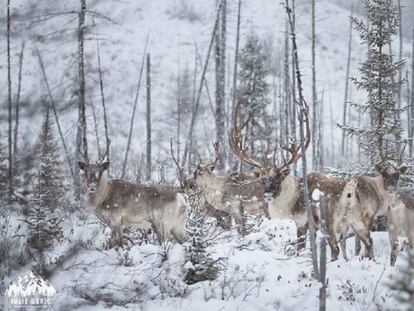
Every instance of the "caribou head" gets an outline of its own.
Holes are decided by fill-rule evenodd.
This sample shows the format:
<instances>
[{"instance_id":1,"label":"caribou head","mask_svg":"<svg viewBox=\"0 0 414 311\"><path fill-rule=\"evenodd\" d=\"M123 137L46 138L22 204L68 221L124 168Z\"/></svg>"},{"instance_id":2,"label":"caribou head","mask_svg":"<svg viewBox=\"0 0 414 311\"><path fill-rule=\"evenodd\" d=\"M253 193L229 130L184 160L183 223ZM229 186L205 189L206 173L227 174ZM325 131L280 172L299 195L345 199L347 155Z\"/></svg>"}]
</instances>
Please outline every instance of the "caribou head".
<instances>
[{"instance_id":1,"label":"caribou head","mask_svg":"<svg viewBox=\"0 0 414 311\"><path fill-rule=\"evenodd\" d=\"M105 171L109 168L109 164L111 164L107 161L104 161L100 163L92 164L86 163L88 162L83 162L79 161L78 163L79 167L85 174L86 184L88 193L95 193L97 190L101 181L102 176L104 172Z\"/></svg>"},{"instance_id":2,"label":"caribou head","mask_svg":"<svg viewBox=\"0 0 414 311\"><path fill-rule=\"evenodd\" d=\"M375 167L376 172L381 176L384 182L384 186L385 190L390 191L394 191L398 186L399 181L401 176L402 175L406 172L407 168L406 166L395 165L390 163L386 165L382 164L376 164Z\"/></svg>"}]
</instances>

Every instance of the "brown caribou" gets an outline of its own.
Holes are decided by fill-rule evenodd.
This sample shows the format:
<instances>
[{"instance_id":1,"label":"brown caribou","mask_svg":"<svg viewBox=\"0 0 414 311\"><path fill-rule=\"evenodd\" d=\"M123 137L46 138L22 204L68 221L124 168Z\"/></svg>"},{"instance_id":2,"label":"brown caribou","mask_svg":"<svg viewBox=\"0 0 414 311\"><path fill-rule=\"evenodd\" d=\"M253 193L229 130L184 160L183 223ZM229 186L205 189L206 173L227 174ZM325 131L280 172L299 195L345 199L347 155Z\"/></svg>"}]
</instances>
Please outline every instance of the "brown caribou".
<instances>
[{"instance_id":1,"label":"brown caribou","mask_svg":"<svg viewBox=\"0 0 414 311\"><path fill-rule=\"evenodd\" d=\"M86 195L85 199L87 209L94 213L112 227L115 241L122 245L122 229L126 226L134 226L140 228L147 229L152 228L157 234L161 241L166 241L173 238L180 243L184 242L184 230L188 208L186 197L173 186L161 185L148 185L136 184L123 180L117 179L109 180L104 176L104 172L109 168L109 161L101 161L101 163L93 164L86 162L78 162L79 168L84 171L86 180Z\"/></svg>"},{"instance_id":2,"label":"brown caribou","mask_svg":"<svg viewBox=\"0 0 414 311\"><path fill-rule=\"evenodd\" d=\"M178 171L178 177L182 188L187 189L196 186L199 190L202 197L202 207L207 215L217 219L217 224L224 229L229 229L231 225L231 219L235 220L236 224L241 226L241 233L244 233L245 225L243 215L245 211L248 214L261 216L262 215L268 216L268 206L264 199L264 188L258 178L247 174L215 174L215 167L218 160L218 149L219 147L217 143L213 143L215 154L215 158L212 162L204 164L200 161L195 170L192 179L186 178L182 168L179 165L172 151L172 142L171 145L171 154Z\"/></svg>"}]
</instances>

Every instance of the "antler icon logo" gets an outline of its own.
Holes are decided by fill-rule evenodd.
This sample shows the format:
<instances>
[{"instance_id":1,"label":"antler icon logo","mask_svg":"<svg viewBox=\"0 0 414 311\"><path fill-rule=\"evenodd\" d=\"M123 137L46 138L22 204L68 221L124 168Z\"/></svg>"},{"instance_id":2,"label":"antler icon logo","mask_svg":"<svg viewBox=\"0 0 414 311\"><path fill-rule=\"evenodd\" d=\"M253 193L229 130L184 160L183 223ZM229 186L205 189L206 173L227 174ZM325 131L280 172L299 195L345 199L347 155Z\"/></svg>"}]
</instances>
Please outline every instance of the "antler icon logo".
<instances>
[{"instance_id":1,"label":"antler icon logo","mask_svg":"<svg viewBox=\"0 0 414 311\"><path fill-rule=\"evenodd\" d=\"M12 306L32 306L51 305L51 299L56 293L55 288L51 285L49 281L44 279L30 271L30 272L23 276L19 276L12 282L10 284L8 288L4 293L9 299L9 304Z\"/></svg>"}]
</instances>

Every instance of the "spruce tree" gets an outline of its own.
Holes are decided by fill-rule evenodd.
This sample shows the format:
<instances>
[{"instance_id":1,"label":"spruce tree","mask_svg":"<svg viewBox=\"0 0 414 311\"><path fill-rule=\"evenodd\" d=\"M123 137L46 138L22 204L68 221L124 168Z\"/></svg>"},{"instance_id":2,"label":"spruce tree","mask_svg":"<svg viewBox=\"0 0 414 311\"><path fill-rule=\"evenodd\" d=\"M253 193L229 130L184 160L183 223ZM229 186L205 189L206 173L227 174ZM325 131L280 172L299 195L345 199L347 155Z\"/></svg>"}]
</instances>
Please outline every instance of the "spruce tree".
<instances>
[{"instance_id":1,"label":"spruce tree","mask_svg":"<svg viewBox=\"0 0 414 311\"><path fill-rule=\"evenodd\" d=\"M58 207L62 205L65 201L65 195L64 176L62 168L62 163L60 155L59 148L53 133L52 121L49 112L49 108L47 108L39 139L40 143L40 155L37 182L34 192L35 197L39 202L39 204L54 211Z\"/></svg>"},{"instance_id":2,"label":"spruce tree","mask_svg":"<svg viewBox=\"0 0 414 311\"><path fill-rule=\"evenodd\" d=\"M399 266L397 274L391 278L391 282L388 283L388 287L395 291L396 296L397 300L401 303L399 307L402 308L399 310L411 310L414 305L414 250L404 255L405 263Z\"/></svg>"},{"instance_id":3,"label":"spruce tree","mask_svg":"<svg viewBox=\"0 0 414 311\"><path fill-rule=\"evenodd\" d=\"M31 208L29 209L26 221L29 224L30 236L27 243L33 248L38 249L44 249L51 246L56 238L58 241L62 236L62 230L60 226L61 219L56 216L56 209L64 205L66 201L65 197L64 176L62 172L62 165L59 153L59 149L54 136L48 105L46 112L39 139L40 143L40 155L38 171L31 204Z\"/></svg>"},{"instance_id":4,"label":"spruce tree","mask_svg":"<svg viewBox=\"0 0 414 311\"><path fill-rule=\"evenodd\" d=\"M188 201L190 208L185 229L186 231L186 240L189 241L185 244L186 252L186 263L184 267L186 271L185 280L187 284L194 284L201 281L209 280L213 280L217 277L218 271L217 263L213 259L207 249L213 243L211 235L211 225L207 223L207 217L201 211L201 201L200 199L201 193L198 188L188 193Z\"/></svg>"},{"instance_id":5,"label":"spruce tree","mask_svg":"<svg viewBox=\"0 0 414 311\"><path fill-rule=\"evenodd\" d=\"M270 102L267 96L269 87L266 81L266 77L268 73L267 67L268 61L267 57L257 35L251 34L247 39L246 43L240 53L240 69L239 73L240 85L237 94L244 99L244 107L242 107L241 118L247 118L248 113L254 110L254 115L249 124L248 135L246 138L251 147L253 157L259 158L263 155L264 151L263 141L270 139L272 132L272 120L267 111L268 106Z\"/></svg>"},{"instance_id":6,"label":"spruce tree","mask_svg":"<svg viewBox=\"0 0 414 311\"><path fill-rule=\"evenodd\" d=\"M397 144L394 138L401 135L402 129L400 118L394 117L399 114L394 97L402 82L398 80L398 73L403 65L403 61L394 62L391 55L386 53L388 45L392 43L392 36L396 34L400 20L397 6L393 5L392 0L363 0L365 13L368 20L366 23L358 18L352 18L354 28L358 31L362 41L368 46L367 59L359 68L361 77L353 80L357 88L366 91L368 96L365 104L352 104L359 112L369 116L370 125L362 128L353 127L342 125L341 127L347 135L355 135L359 137L360 145L371 164L376 163L386 165L392 160L397 160Z\"/></svg>"}]
</instances>

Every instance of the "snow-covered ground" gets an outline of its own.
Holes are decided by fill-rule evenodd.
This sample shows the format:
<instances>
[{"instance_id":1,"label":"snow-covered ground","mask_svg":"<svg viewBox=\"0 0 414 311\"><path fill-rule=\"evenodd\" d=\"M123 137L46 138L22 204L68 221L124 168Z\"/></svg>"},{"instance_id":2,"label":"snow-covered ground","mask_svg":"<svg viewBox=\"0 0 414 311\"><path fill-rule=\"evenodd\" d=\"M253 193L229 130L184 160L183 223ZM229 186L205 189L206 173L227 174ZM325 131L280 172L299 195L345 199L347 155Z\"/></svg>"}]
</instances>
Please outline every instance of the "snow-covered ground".
<instances>
[{"instance_id":1,"label":"snow-covered ground","mask_svg":"<svg viewBox=\"0 0 414 311\"><path fill-rule=\"evenodd\" d=\"M250 234L242 238L230 233L222 235L208 250L220 267L219 276L213 281L205 281L188 286L183 280L185 271L185 246L170 243L162 245L143 244L117 250L113 249L107 250L103 247L108 237L108 230L92 215L77 212L65 219L65 240L57 245L50 253L50 262L58 262L62 254L77 240L83 241L82 250L66 261L49 280L57 292L53 299L53 309L58 310L100 310L110 307L114 310L200 310L318 310L319 284L312 278L310 253L308 249L296 255L290 243L295 240L295 224L289 221L266 220L260 225L256 226ZM353 254L353 239L348 239L348 250L350 259L347 263L341 258L337 261L328 263L327 270L328 287L327 310L401 310L387 284L403 261L399 257L396 267L389 267L389 245L387 232L373 232L375 260L363 259ZM10 280L4 279L6 285L18 275L11 275Z\"/></svg>"}]
</instances>

